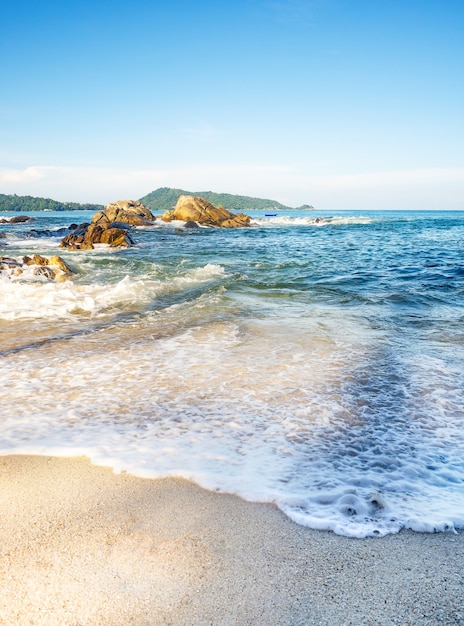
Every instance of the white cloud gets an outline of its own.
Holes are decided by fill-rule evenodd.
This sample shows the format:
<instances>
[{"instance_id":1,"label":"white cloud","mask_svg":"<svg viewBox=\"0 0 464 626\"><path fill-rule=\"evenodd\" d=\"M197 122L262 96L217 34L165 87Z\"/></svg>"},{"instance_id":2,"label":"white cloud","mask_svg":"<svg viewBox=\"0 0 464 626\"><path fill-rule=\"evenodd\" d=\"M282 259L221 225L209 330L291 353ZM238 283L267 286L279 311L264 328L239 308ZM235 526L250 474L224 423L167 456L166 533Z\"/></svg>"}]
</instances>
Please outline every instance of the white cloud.
<instances>
[{"instance_id":1,"label":"white cloud","mask_svg":"<svg viewBox=\"0 0 464 626\"><path fill-rule=\"evenodd\" d=\"M9 184L7 183L20 184L27 183L31 181L37 181L47 177L48 174L52 173L56 173L60 171L66 171L67 168L62 168L50 166L51 167L43 166L33 166L23 169L0 169L0 184Z\"/></svg>"},{"instance_id":2,"label":"white cloud","mask_svg":"<svg viewBox=\"0 0 464 626\"><path fill-rule=\"evenodd\" d=\"M131 170L85 167L31 166L24 169L0 169L0 192L49 197L63 201L97 202L105 203L122 198L138 198L161 186L176 187L194 191L209 190L271 198L293 206L309 202L318 208L361 209L464 209L464 168L441 168L391 171L359 174L314 175L286 166L268 166L244 164L231 165L203 164L190 167Z\"/></svg>"},{"instance_id":3,"label":"white cloud","mask_svg":"<svg viewBox=\"0 0 464 626\"><path fill-rule=\"evenodd\" d=\"M321 208L400 209L464 209L464 168L434 168L429 169L403 170L344 175L307 175L300 173L292 173L287 179L288 188L300 193L306 192L312 204Z\"/></svg>"},{"instance_id":4,"label":"white cloud","mask_svg":"<svg viewBox=\"0 0 464 626\"><path fill-rule=\"evenodd\" d=\"M386 186L390 186L399 187L417 185L429 185L459 182L464 183L464 168L454 168L444 169L436 168L432 169L404 170L380 172L362 174L323 176L310 176L306 178L316 185L329 186L346 189L373 189Z\"/></svg>"}]
</instances>

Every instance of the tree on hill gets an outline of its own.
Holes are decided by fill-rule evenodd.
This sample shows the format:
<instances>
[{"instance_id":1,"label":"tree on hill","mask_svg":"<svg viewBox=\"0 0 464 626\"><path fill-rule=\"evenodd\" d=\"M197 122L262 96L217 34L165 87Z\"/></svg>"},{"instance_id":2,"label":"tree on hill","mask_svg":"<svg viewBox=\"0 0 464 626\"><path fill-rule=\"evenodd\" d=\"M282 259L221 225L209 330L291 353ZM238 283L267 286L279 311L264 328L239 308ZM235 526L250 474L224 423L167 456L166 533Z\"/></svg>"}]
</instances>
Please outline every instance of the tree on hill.
<instances>
[{"instance_id":1,"label":"tree on hill","mask_svg":"<svg viewBox=\"0 0 464 626\"><path fill-rule=\"evenodd\" d=\"M193 192L174 188L162 187L139 199L143 204L153 212L162 212L174 208L180 195L190 195L199 196L216 206L221 206L231 211L262 210L288 210L292 208L284 205L274 200L257 198L253 197L223 193L217 193L209 191L203 191Z\"/></svg>"},{"instance_id":2,"label":"tree on hill","mask_svg":"<svg viewBox=\"0 0 464 626\"><path fill-rule=\"evenodd\" d=\"M0 194L0 211L30 212L33 211L62 211L85 210L91 210L95 211L104 209L103 205L93 204L83 204L72 202L60 202L47 198L43 198L28 196L17 196L16 194L10 195Z\"/></svg>"}]
</instances>

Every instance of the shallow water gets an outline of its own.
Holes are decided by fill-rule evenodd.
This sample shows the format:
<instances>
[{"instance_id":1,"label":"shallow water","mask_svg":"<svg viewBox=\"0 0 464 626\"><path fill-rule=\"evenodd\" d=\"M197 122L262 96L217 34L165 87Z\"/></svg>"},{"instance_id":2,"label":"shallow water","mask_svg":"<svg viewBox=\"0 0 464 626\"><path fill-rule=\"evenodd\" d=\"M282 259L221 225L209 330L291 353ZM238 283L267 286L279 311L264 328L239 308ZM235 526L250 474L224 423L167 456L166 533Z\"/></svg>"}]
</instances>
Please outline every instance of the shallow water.
<instances>
[{"instance_id":1,"label":"shallow water","mask_svg":"<svg viewBox=\"0 0 464 626\"><path fill-rule=\"evenodd\" d=\"M100 247L91 252L65 252L58 250L59 237L32 234L86 220L89 214L42 213L30 224L0 225L2 255L19 258L26 254L61 254L77 273L70 282L52 283L32 275L0 276L0 375L4 385L0 407L0 453L87 454L94 462L146 477L183 476L213 490L236 493L250 500L274 502L297 523L358 537L396 532L405 527L424 532L464 528L464 263L462 255L464 212L347 212L293 211L270 217L256 211L252 228L236 230L201 229L183 230L180 223L133 230L136 247L124 251Z\"/></svg>"}]
</instances>

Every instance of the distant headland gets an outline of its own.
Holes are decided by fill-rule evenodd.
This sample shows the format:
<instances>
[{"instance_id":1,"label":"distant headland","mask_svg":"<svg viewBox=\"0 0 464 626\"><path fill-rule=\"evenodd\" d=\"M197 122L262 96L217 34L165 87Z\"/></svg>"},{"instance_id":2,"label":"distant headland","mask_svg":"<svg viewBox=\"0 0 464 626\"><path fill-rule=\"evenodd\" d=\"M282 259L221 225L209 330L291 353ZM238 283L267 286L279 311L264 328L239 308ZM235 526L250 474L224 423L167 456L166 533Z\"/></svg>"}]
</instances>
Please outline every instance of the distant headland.
<instances>
[{"instance_id":1,"label":"distant headland","mask_svg":"<svg viewBox=\"0 0 464 626\"><path fill-rule=\"evenodd\" d=\"M261 210L311 210L315 207L306 204L298 207L292 207L284 205L274 200L224 193L218 193L210 191L199 191L193 192L175 188L161 187L140 198L139 201L153 212L158 212L173 209L177 202L179 196L185 195L200 196L212 204L232 211ZM73 202L61 202L48 198L0 194L0 212L62 211L77 211L87 210L96 211L103 210L103 205L90 203L84 204Z\"/></svg>"},{"instance_id":2,"label":"distant headland","mask_svg":"<svg viewBox=\"0 0 464 626\"><path fill-rule=\"evenodd\" d=\"M140 201L153 212L169 210L175 206L179 197L184 195L201 197L216 206L220 206L231 211L268 210L311 210L315 208L306 204L299 207L292 207L284 205L274 200L224 193L218 193L210 191L197 191L193 192L175 188L161 187L141 198Z\"/></svg>"}]
</instances>

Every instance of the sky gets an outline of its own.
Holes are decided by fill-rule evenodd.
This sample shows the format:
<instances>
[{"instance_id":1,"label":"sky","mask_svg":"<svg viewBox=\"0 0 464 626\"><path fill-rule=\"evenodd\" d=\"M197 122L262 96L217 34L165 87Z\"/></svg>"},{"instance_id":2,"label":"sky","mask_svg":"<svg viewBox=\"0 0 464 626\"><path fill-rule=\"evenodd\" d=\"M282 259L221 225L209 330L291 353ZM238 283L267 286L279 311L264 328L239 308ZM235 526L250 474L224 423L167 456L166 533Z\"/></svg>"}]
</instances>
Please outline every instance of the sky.
<instances>
[{"instance_id":1,"label":"sky","mask_svg":"<svg viewBox=\"0 0 464 626\"><path fill-rule=\"evenodd\" d=\"M213 191L270 198L291 206L311 204L320 209L464 209L464 4L463 0L168 0L48 0L17 0L2 5L0 28L0 193L47 197L62 201L107 203L122 198L137 199L159 187L174 187L192 191Z\"/></svg>"}]
</instances>

